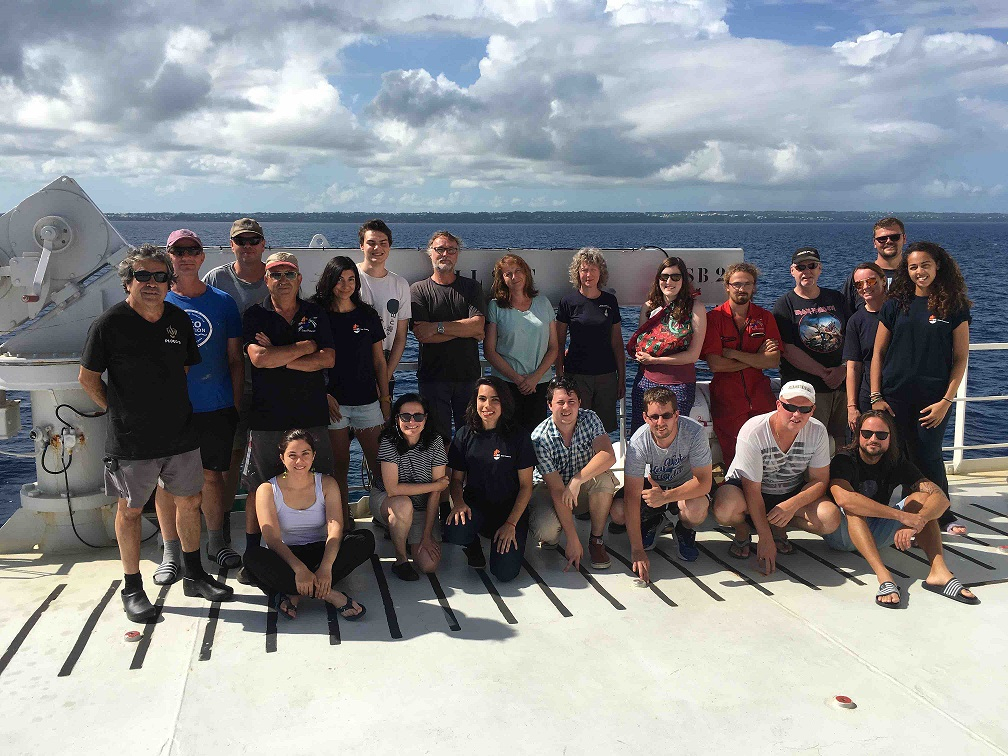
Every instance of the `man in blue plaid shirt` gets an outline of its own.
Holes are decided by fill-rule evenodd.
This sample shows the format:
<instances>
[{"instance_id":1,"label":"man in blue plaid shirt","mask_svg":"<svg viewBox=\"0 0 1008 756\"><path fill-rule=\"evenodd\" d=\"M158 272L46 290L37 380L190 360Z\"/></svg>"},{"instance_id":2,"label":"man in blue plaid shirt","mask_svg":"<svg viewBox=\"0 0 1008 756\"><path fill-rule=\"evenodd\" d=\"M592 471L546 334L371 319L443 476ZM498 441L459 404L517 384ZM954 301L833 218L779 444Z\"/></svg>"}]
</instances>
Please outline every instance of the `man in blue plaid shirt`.
<instances>
[{"instance_id":1,"label":"man in blue plaid shirt","mask_svg":"<svg viewBox=\"0 0 1008 756\"><path fill-rule=\"evenodd\" d=\"M547 385L547 400L551 415L536 427L531 436L537 459L534 475L534 487L529 506L531 530L543 546L557 546L561 531L566 535L566 570L572 566L578 570L584 552L576 530L574 516L587 510L591 520L591 534L589 540L589 555L593 569L606 569L611 563L602 535L612 505L616 484L615 476L609 471L616 461L614 449L601 421L596 412L580 408L580 399L576 383L565 377L557 377Z\"/></svg>"}]
</instances>

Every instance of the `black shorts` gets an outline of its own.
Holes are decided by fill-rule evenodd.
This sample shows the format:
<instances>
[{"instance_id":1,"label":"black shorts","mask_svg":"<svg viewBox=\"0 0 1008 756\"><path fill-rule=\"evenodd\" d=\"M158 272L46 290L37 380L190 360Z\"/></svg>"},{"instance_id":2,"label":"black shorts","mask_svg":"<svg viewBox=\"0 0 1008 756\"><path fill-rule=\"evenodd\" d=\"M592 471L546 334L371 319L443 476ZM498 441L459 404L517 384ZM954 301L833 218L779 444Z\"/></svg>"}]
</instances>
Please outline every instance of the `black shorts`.
<instances>
[{"instance_id":1,"label":"black shorts","mask_svg":"<svg viewBox=\"0 0 1008 756\"><path fill-rule=\"evenodd\" d=\"M230 468L233 443L238 422L238 412L233 406L219 410L193 414L193 420L198 436L203 469L220 472L225 472Z\"/></svg>"},{"instance_id":2,"label":"black shorts","mask_svg":"<svg viewBox=\"0 0 1008 756\"><path fill-rule=\"evenodd\" d=\"M804 483L791 491L781 494L771 494L763 493L762 495L764 500L766 512L768 512L784 501L797 495L803 489L805 484ZM724 480L724 484L734 486L742 490L742 482L738 479L733 478Z\"/></svg>"},{"instance_id":3,"label":"black shorts","mask_svg":"<svg viewBox=\"0 0 1008 756\"><path fill-rule=\"evenodd\" d=\"M284 471L278 447L281 440L288 430L251 430L247 449L242 468L242 481L248 491L252 492L261 484ZM332 476L334 472L333 452L326 425L307 429L315 440L315 458L312 469L316 472Z\"/></svg>"}]
</instances>

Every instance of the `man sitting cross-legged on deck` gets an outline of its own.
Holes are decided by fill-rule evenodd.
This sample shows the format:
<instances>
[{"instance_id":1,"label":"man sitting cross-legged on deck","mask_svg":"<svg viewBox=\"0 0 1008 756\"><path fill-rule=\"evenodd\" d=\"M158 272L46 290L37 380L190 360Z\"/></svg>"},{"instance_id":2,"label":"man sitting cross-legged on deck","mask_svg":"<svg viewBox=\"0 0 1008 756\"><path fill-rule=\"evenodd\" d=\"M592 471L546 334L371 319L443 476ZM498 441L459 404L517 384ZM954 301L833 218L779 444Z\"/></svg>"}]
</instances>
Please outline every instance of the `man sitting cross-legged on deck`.
<instances>
[{"instance_id":1,"label":"man sitting cross-legged on deck","mask_svg":"<svg viewBox=\"0 0 1008 756\"><path fill-rule=\"evenodd\" d=\"M625 456L624 498L613 504L611 515L614 522L626 524L631 546L633 569L645 583L649 580L649 559L645 551L652 549L668 512L680 516L675 528L680 559L692 562L698 558L699 552L695 545L696 529L707 518L708 495L712 484L712 462L710 448L705 431L697 421L679 415L676 394L665 385L648 388L643 394L643 414L646 425L638 429L630 439Z\"/></svg>"},{"instance_id":2,"label":"man sitting cross-legged on deck","mask_svg":"<svg viewBox=\"0 0 1008 756\"><path fill-rule=\"evenodd\" d=\"M949 507L949 500L938 486L925 478L918 468L899 450L892 416L887 412L872 410L861 414L856 424L853 442L835 456L830 469L830 491L844 514L839 529L823 538L831 548L843 551L857 551L867 560L881 585L874 601L885 608L900 608L901 594L880 554L879 548L892 544L905 552L914 544L924 551L930 564L930 572L923 584L926 589L967 604L979 604L979 599L955 578L944 561L938 519ZM897 485L901 487L903 498L893 505L888 504Z\"/></svg>"},{"instance_id":3,"label":"man sitting cross-legged on deck","mask_svg":"<svg viewBox=\"0 0 1008 756\"><path fill-rule=\"evenodd\" d=\"M757 558L767 576L775 570L777 553L790 554L794 548L787 539L786 531L789 526L822 535L836 531L840 521L840 511L827 495L829 471L829 442L825 427L811 416L815 406L815 389L805 381L791 381L782 387L775 411L749 419L739 431L735 457L715 497L714 514L719 524L735 528L735 538L729 552L734 558L747 559L752 547L750 525L754 526L758 535Z\"/></svg>"},{"instance_id":4,"label":"man sitting cross-legged on deck","mask_svg":"<svg viewBox=\"0 0 1008 756\"><path fill-rule=\"evenodd\" d=\"M576 530L574 515L588 510L591 521L591 536L589 540L589 553L593 569L604 569L612 565L602 535L612 505L616 481L610 470L616 460L612 444L598 415L593 411L580 408L580 396L577 385L571 378L564 376L550 381L547 387L547 401L551 414L532 431L532 441L537 457L533 490L529 506L530 528L542 546L556 546L562 530L566 537L565 553L568 562L565 571L571 567L578 569L584 552Z\"/></svg>"}]
</instances>

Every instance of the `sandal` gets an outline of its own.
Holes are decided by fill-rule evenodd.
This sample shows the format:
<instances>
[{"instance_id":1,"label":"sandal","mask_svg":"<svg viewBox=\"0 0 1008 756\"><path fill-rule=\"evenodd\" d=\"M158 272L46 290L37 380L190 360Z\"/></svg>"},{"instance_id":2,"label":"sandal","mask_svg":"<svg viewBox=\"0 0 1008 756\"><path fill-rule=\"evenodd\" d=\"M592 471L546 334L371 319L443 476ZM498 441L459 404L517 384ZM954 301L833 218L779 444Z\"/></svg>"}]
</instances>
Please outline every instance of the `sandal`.
<instances>
[{"instance_id":1,"label":"sandal","mask_svg":"<svg viewBox=\"0 0 1008 756\"><path fill-rule=\"evenodd\" d=\"M275 598L274 605L279 615L283 616L289 620L294 620L297 616L297 607L288 595L280 592Z\"/></svg>"},{"instance_id":2,"label":"sandal","mask_svg":"<svg viewBox=\"0 0 1008 756\"><path fill-rule=\"evenodd\" d=\"M922 581L923 588L929 591L949 598L958 602L970 605L977 605L981 603L979 598L975 596L970 597L963 595L963 591L967 590L965 586L956 578L952 577L945 585L941 586L930 584L925 581Z\"/></svg>"},{"instance_id":3,"label":"sandal","mask_svg":"<svg viewBox=\"0 0 1008 756\"><path fill-rule=\"evenodd\" d=\"M753 546L753 542L750 534L746 541L739 541L733 538L729 550L729 555L736 559L743 560L748 559L751 554Z\"/></svg>"},{"instance_id":4,"label":"sandal","mask_svg":"<svg viewBox=\"0 0 1008 756\"><path fill-rule=\"evenodd\" d=\"M398 578L405 581L415 581L419 580L419 575L411 564L407 561L405 561L394 565L391 569L392 573Z\"/></svg>"},{"instance_id":5,"label":"sandal","mask_svg":"<svg viewBox=\"0 0 1008 756\"><path fill-rule=\"evenodd\" d=\"M897 609L901 607L902 603L899 587L893 581L886 581L880 584L878 592L875 598L875 603L883 608ZM896 594L897 598L896 602L884 602L879 599L892 594Z\"/></svg>"},{"instance_id":6,"label":"sandal","mask_svg":"<svg viewBox=\"0 0 1008 756\"><path fill-rule=\"evenodd\" d=\"M344 594L347 600L341 607L336 607L336 609L344 620L351 621L355 621L363 617L366 613L366 607L362 604L356 603L360 610L357 614L348 615L346 612L352 610L353 606L356 602L354 601L353 597L348 594Z\"/></svg>"},{"instance_id":7,"label":"sandal","mask_svg":"<svg viewBox=\"0 0 1008 756\"><path fill-rule=\"evenodd\" d=\"M778 538L774 538L774 542L777 549L778 554L785 555L789 555L793 553L795 549L794 547L786 537L780 537Z\"/></svg>"}]
</instances>

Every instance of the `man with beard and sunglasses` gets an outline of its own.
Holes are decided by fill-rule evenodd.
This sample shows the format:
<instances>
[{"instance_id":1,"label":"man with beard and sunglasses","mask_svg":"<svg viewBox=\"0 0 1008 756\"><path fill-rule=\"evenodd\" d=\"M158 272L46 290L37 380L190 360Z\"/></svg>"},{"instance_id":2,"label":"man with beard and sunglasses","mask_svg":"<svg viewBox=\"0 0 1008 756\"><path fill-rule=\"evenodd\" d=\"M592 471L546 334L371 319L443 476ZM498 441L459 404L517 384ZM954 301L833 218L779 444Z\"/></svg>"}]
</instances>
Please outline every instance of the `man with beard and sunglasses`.
<instances>
[{"instance_id":1,"label":"man with beard and sunglasses","mask_svg":"<svg viewBox=\"0 0 1008 756\"><path fill-rule=\"evenodd\" d=\"M902 605L900 591L880 554L880 548L893 544L904 552L915 546L923 550L931 568L922 586L926 589L965 604L979 604L980 600L954 577L944 560L938 519L949 506L949 500L938 486L926 479L913 462L899 451L892 416L884 411L870 410L858 417L853 442L837 454L830 466L830 491L843 513L839 528L824 537L825 542L836 551L858 551L869 564L878 579L879 588L874 601L885 608L898 608ZM890 505L896 487L901 487L901 500Z\"/></svg>"},{"instance_id":2,"label":"man with beard and sunglasses","mask_svg":"<svg viewBox=\"0 0 1008 756\"><path fill-rule=\"evenodd\" d=\"M875 264L882 269L884 275L883 288L888 289L902 261L906 236L904 224L899 218L887 217L876 222L873 228L873 244L877 253ZM856 286L854 271L844 281L841 291L847 305L849 313L853 314L864 303L864 299Z\"/></svg>"}]
</instances>

